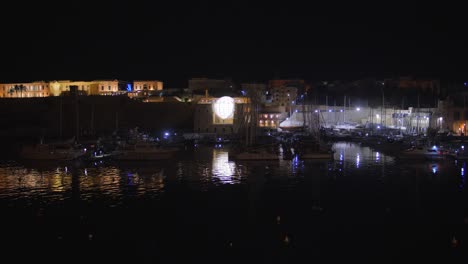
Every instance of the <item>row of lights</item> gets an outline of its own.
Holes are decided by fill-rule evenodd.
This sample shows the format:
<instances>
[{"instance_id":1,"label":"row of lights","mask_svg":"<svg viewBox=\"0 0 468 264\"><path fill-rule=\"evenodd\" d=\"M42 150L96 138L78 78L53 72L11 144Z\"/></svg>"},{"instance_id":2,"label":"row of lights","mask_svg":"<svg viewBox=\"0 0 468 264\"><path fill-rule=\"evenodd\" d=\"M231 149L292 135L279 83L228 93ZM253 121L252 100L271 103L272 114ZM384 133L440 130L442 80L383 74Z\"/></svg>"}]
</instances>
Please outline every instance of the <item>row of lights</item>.
<instances>
[{"instance_id":1,"label":"row of lights","mask_svg":"<svg viewBox=\"0 0 468 264\"><path fill-rule=\"evenodd\" d=\"M270 118L277 117L275 118L279 118L279 114L273 115L274 114L267 115L269 114L264 114L264 116L263 114L264 118L268 118L269 115L270 117Z\"/></svg>"}]
</instances>

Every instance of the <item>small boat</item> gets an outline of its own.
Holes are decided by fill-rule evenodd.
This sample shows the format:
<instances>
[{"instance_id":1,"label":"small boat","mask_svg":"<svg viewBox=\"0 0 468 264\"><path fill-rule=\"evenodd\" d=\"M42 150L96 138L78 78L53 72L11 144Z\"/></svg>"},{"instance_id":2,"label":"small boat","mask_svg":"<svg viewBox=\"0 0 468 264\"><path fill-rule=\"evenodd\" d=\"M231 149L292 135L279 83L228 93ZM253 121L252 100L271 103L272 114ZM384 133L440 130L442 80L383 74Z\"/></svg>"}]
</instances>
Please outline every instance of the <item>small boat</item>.
<instances>
[{"instance_id":1,"label":"small boat","mask_svg":"<svg viewBox=\"0 0 468 264\"><path fill-rule=\"evenodd\" d=\"M399 157L403 159L428 159L432 160L437 159L443 159L445 158L445 154L443 152L439 151L435 148L416 148L415 147L402 151L399 155Z\"/></svg>"},{"instance_id":2,"label":"small boat","mask_svg":"<svg viewBox=\"0 0 468 264\"><path fill-rule=\"evenodd\" d=\"M38 144L36 145L27 145L22 148L19 154L22 159L31 160L48 160L65 161L74 160L81 157L81 156L85 155L85 151L79 149L75 149L72 145L68 144Z\"/></svg>"},{"instance_id":3,"label":"small boat","mask_svg":"<svg viewBox=\"0 0 468 264\"><path fill-rule=\"evenodd\" d=\"M112 153L94 153L87 157L87 160L92 161L107 159L112 157L116 154Z\"/></svg>"}]
</instances>

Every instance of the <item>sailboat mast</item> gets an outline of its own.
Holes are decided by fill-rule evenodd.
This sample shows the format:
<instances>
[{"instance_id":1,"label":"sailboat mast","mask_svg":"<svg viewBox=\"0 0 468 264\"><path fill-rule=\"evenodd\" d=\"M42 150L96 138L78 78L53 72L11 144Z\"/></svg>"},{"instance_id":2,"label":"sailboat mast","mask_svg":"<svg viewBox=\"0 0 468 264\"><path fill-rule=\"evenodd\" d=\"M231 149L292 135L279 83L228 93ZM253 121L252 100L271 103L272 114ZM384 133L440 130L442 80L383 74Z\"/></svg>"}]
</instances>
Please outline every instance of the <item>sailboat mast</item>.
<instances>
[{"instance_id":1,"label":"sailboat mast","mask_svg":"<svg viewBox=\"0 0 468 264\"><path fill-rule=\"evenodd\" d=\"M346 94L344 97L343 113L343 126L345 122L345 116L346 102Z\"/></svg>"}]
</instances>

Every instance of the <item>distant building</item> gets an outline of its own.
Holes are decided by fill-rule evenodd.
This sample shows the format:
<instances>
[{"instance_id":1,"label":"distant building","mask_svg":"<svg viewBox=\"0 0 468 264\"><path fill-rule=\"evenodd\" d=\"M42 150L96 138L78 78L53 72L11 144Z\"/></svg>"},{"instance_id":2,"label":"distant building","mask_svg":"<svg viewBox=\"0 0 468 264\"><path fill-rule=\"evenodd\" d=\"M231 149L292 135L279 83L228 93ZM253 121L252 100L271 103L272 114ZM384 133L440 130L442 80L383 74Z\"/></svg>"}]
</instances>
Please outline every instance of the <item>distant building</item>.
<instances>
[{"instance_id":1,"label":"distant building","mask_svg":"<svg viewBox=\"0 0 468 264\"><path fill-rule=\"evenodd\" d=\"M438 125L439 129L456 133L460 135L467 135L468 130L467 126L468 118L468 92L461 92L448 96L447 99L442 102L440 102L441 114L438 118Z\"/></svg>"},{"instance_id":2,"label":"distant building","mask_svg":"<svg viewBox=\"0 0 468 264\"><path fill-rule=\"evenodd\" d=\"M299 79L275 79L273 80L269 80L268 83L268 88L271 89L278 87L294 87L298 90L298 94L302 94L306 92L310 89L310 86L306 84L305 80Z\"/></svg>"},{"instance_id":3,"label":"distant building","mask_svg":"<svg viewBox=\"0 0 468 264\"><path fill-rule=\"evenodd\" d=\"M122 93L126 91L127 89L127 82L119 80L98 80L93 82L98 82L99 90L97 95L112 95ZM94 96L96 94L90 93Z\"/></svg>"},{"instance_id":4,"label":"distant building","mask_svg":"<svg viewBox=\"0 0 468 264\"><path fill-rule=\"evenodd\" d=\"M276 129L278 128L280 123L287 118L287 114L284 112L278 112L280 111L273 112L266 110L265 110L258 114L258 127L262 128L263 129Z\"/></svg>"},{"instance_id":5,"label":"distant building","mask_svg":"<svg viewBox=\"0 0 468 264\"><path fill-rule=\"evenodd\" d=\"M89 95L112 95L122 93L126 88L126 82L117 80L108 80L82 81L60 80L58 81L51 81L49 82L43 81L24 83L12 83L0 84L0 97L36 97L59 96L65 93L70 93L70 86L76 86L79 93Z\"/></svg>"},{"instance_id":6,"label":"distant building","mask_svg":"<svg viewBox=\"0 0 468 264\"><path fill-rule=\"evenodd\" d=\"M59 96L63 93L70 92L70 87L73 86L77 86L79 92L83 92L88 95L95 95L99 94L99 85L97 82L85 81L76 81L64 80L60 80L58 81L54 81L50 82L51 97L52 96Z\"/></svg>"},{"instance_id":7,"label":"distant building","mask_svg":"<svg viewBox=\"0 0 468 264\"><path fill-rule=\"evenodd\" d=\"M237 97L231 98L234 104L232 108L228 107L232 112L220 117L216 112L216 104L219 98L213 97L206 97L199 100L196 106L194 121L194 132L204 134L210 134L214 136L219 136L226 135L233 136L242 132L242 129L246 127L247 119L245 114L249 111L248 104L249 100L245 97Z\"/></svg>"},{"instance_id":8,"label":"distant building","mask_svg":"<svg viewBox=\"0 0 468 264\"><path fill-rule=\"evenodd\" d=\"M17 97L15 98L28 97L45 97L50 96L50 92L49 83L44 81L35 81L37 82L21 83L8 83L0 84L0 97L6 98L10 97L12 98Z\"/></svg>"},{"instance_id":9,"label":"distant building","mask_svg":"<svg viewBox=\"0 0 468 264\"><path fill-rule=\"evenodd\" d=\"M156 90L163 90L163 83L162 81L154 80L135 80L133 83L133 89L134 91L149 90L151 91Z\"/></svg>"},{"instance_id":10,"label":"distant building","mask_svg":"<svg viewBox=\"0 0 468 264\"><path fill-rule=\"evenodd\" d=\"M403 89L416 89L422 92L440 93L440 82L439 80L427 79L415 79L409 76L404 76L406 77L400 77L396 79L385 79L383 84L387 87Z\"/></svg>"},{"instance_id":11,"label":"distant building","mask_svg":"<svg viewBox=\"0 0 468 264\"><path fill-rule=\"evenodd\" d=\"M297 98L297 88L295 87L282 86L278 87L275 87L271 89L272 99L272 105L280 106L285 108L285 111L290 111L292 105L294 105Z\"/></svg>"},{"instance_id":12,"label":"distant building","mask_svg":"<svg viewBox=\"0 0 468 264\"><path fill-rule=\"evenodd\" d=\"M271 105L274 106L284 107L284 111L288 112L292 110L292 105L295 105L299 93L303 93L305 90L305 80L270 80L268 87L269 91L266 98L271 94Z\"/></svg>"},{"instance_id":13,"label":"distant building","mask_svg":"<svg viewBox=\"0 0 468 264\"><path fill-rule=\"evenodd\" d=\"M188 86L190 92L196 94L203 94L207 93L211 96L217 96L223 94L230 93L235 91L236 87L233 81L228 79L219 79L197 78L193 78L189 80L189 88Z\"/></svg>"}]
</instances>

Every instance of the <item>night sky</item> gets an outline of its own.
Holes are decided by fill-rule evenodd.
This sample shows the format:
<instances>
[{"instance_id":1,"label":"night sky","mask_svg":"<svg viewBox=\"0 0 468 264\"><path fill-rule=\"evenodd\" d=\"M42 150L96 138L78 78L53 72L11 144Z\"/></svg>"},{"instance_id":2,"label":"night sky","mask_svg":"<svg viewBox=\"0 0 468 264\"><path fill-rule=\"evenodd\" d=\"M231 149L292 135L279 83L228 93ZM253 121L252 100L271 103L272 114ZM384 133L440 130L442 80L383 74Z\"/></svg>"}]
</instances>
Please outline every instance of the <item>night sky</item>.
<instances>
[{"instance_id":1,"label":"night sky","mask_svg":"<svg viewBox=\"0 0 468 264\"><path fill-rule=\"evenodd\" d=\"M414 7L382 4L371 6L335 6L294 5L289 0L280 4L269 3L265 5L242 4L236 1L231 4L215 5L172 1L171 4L135 3L86 4L82 1L63 3L59 6L43 3L23 3L18 1L13 4L3 4L1 18L2 46L0 55L1 81L17 81L71 79L120 79L129 81L135 79L157 79L165 82L165 87L186 87L188 78L194 77L231 78L241 81L262 81L274 78L303 78L307 80L338 79L355 79L374 76L379 78L406 75L425 77L461 79L468 75L467 18L459 7L454 6L448 9L437 6L418 6Z\"/></svg>"}]
</instances>

